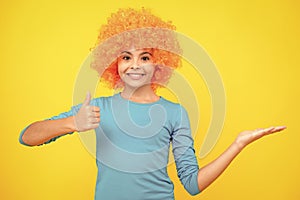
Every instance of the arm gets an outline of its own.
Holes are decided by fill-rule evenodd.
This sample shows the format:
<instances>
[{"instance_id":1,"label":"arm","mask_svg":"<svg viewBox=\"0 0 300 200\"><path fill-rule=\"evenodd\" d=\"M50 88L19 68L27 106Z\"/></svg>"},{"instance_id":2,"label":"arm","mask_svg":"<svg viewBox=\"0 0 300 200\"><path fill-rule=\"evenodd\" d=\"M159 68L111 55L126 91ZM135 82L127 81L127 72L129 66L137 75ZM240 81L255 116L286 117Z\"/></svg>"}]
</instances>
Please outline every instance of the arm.
<instances>
[{"instance_id":1,"label":"arm","mask_svg":"<svg viewBox=\"0 0 300 200\"><path fill-rule=\"evenodd\" d=\"M229 165L234 158L249 144L266 135L281 131L285 129L287 127L281 126L277 127L272 127L265 129L259 129L252 131L245 131L239 134L239 135L233 143L229 146L227 150L223 153L216 159L198 171L198 187L200 191L202 191L206 188L219 177L222 173Z\"/></svg>"},{"instance_id":2,"label":"arm","mask_svg":"<svg viewBox=\"0 0 300 200\"><path fill-rule=\"evenodd\" d=\"M179 178L186 191L191 195L196 195L200 192L198 186L197 178L199 169L197 159L195 155L195 151L193 145L194 145L194 141L192 137L190 127L188 115L184 107L180 106L176 113L172 114L174 117L174 126L172 134L172 145L173 153L175 160L178 178Z\"/></svg>"},{"instance_id":3,"label":"arm","mask_svg":"<svg viewBox=\"0 0 300 200\"><path fill-rule=\"evenodd\" d=\"M30 146L34 146L42 144L48 141L53 138L57 137L76 131L76 129L74 123L74 116L70 116L70 117L60 119L40 121L32 123L24 132L22 136L22 141L26 144Z\"/></svg>"},{"instance_id":4,"label":"arm","mask_svg":"<svg viewBox=\"0 0 300 200\"><path fill-rule=\"evenodd\" d=\"M50 140L57 137L76 131L85 131L93 129L99 127L100 117L100 111L99 107L90 105L91 97L89 93L88 93L84 102L76 115L74 116L69 112L64 114L62 118L51 120L39 121L32 124L25 129L21 134L20 142L25 144L31 146L39 145L45 143Z\"/></svg>"}]
</instances>

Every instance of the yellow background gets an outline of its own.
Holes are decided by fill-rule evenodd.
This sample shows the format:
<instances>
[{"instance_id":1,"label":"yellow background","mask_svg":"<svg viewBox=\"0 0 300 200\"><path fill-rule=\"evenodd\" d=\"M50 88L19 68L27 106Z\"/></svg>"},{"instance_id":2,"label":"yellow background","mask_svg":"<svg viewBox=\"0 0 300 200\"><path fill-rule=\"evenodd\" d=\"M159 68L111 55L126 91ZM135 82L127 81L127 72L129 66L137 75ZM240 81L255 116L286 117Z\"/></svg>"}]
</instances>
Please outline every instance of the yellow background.
<instances>
[{"instance_id":1,"label":"yellow background","mask_svg":"<svg viewBox=\"0 0 300 200\"><path fill-rule=\"evenodd\" d=\"M1 35L0 39L1 89L1 133L0 198L5 200L22 199L42 200L65 199L93 199L97 171L94 158L86 151L77 134L64 137L49 145L35 148L24 147L18 143L19 132L28 124L57 114L71 108L74 83L81 64L96 40L98 28L105 22L107 17L118 8L131 7L139 8L143 6L152 9L154 14L171 21L177 26L179 32L186 34L203 46L214 61L223 79L227 99L225 124L221 137L211 153L199 162L202 167L222 153L240 131L273 125L286 125L288 130L261 140L245 149L219 179L200 195L191 198L179 183L173 163L169 168L170 175L175 185L175 199L218 199L243 200L258 199L295 200L300 198L300 165L299 104L300 99L299 88L300 5L298 1L287 0L277 1L174 1L148 1L110 0L80 1L34 0L22 1L12 0L1 3L0 14ZM209 121L210 110L201 105L201 112L203 128L194 139L197 156Z\"/></svg>"}]
</instances>

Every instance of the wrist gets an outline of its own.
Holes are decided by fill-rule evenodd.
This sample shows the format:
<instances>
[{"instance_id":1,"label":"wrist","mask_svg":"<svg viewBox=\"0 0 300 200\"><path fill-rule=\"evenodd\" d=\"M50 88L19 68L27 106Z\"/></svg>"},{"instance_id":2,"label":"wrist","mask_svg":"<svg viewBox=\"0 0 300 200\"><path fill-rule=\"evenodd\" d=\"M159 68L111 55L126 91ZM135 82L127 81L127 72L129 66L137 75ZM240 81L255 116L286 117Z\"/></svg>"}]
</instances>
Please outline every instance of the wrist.
<instances>
[{"instance_id":1,"label":"wrist","mask_svg":"<svg viewBox=\"0 0 300 200\"><path fill-rule=\"evenodd\" d=\"M246 145L240 141L236 139L233 143L232 146L233 148L240 152L241 151L246 147Z\"/></svg>"},{"instance_id":2,"label":"wrist","mask_svg":"<svg viewBox=\"0 0 300 200\"><path fill-rule=\"evenodd\" d=\"M69 116L71 117L67 117L66 120L67 129L69 129L69 132L73 132L78 131L75 123L75 117L73 116Z\"/></svg>"}]
</instances>

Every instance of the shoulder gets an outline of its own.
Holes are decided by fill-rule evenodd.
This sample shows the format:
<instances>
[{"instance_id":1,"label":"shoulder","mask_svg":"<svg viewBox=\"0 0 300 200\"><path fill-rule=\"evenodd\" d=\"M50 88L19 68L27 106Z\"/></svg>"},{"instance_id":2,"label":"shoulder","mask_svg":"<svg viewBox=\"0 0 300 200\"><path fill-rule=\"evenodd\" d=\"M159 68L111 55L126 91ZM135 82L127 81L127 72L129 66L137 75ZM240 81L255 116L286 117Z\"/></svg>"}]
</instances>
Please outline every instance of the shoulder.
<instances>
[{"instance_id":1,"label":"shoulder","mask_svg":"<svg viewBox=\"0 0 300 200\"><path fill-rule=\"evenodd\" d=\"M110 108L114 105L118 104L120 100L119 101L118 94L113 94L115 95L103 96L97 97L92 99L91 101L91 105L97 106L101 108L101 109Z\"/></svg>"},{"instance_id":2,"label":"shoulder","mask_svg":"<svg viewBox=\"0 0 300 200\"><path fill-rule=\"evenodd\" d=\"M182 104L173 102L164 98L165 97L161 97L161 103L168 111L177 116L183 115L182 114L182 113L186 114L187 112L185 108Z\"/></svg>"},{"instance_id":3,"label":"shoulder","mask_svg":"<svg viewBox=\"0 0 300 200\"><path fill-rule=\"evenodd\" d=\"M189 119L188 114L185 108L182 104L173 102L166 99L162 99L162 103L167 113L168 118L173 130L178 130L179 128L186 127L190 127L189 123Z\"/></svg>"},{"instance_id":4,"label":"shoulder","mask_svg":"<svg viewBox=\"0 0 300 200\"><path fill-rule=\"evenodd\" d=\"M99 97L94 98L91 100L91 104L93 104L97 105L101 104L105 102L111 101L111 100L113 96L101 96Z\"/></svg>"},{"instance_id":5,"label":"shoulder","mask_svg":"<svg viewBox=\"0 0 300 200\"><path fill-rule=\"evenodd\" d=\"M171 101L163 97L161 97L161 103L164 105L174 109L185 109L183 105L182 104Z\"/></svg>"}]
</instances>

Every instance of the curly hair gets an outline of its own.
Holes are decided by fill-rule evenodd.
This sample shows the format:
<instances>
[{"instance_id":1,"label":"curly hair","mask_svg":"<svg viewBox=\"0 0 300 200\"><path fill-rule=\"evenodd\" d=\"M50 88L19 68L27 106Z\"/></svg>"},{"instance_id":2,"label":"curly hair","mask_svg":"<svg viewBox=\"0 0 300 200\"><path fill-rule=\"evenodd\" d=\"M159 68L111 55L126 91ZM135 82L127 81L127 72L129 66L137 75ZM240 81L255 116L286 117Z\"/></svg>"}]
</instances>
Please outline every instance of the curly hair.
<instances>
[{"instance_id":1,"label":"curly hair","mask_svg":"<svg viewBox=\"0 0 300 200\"><path fill-rule=\"evenodd\" d=\"M156 66L151 85L154 91L159 87L163 87L169 80L172 75L174 69L181 66L181 57L180 59L181 50L179 43L174 32L176 28L170 21L166 22L151 13L150 10L144 8L137 10L130 8L125 9L120 9L109 17L106 24L101 26L97 42L93 49L93 60L91 64L91 67L96 70L101 78L107 85L110 89L122 88L124 85L118 73L117 58L120 52L133 48L137 49L150 48L153 50L154 65Z\"/></svg>"}]
</instances>

